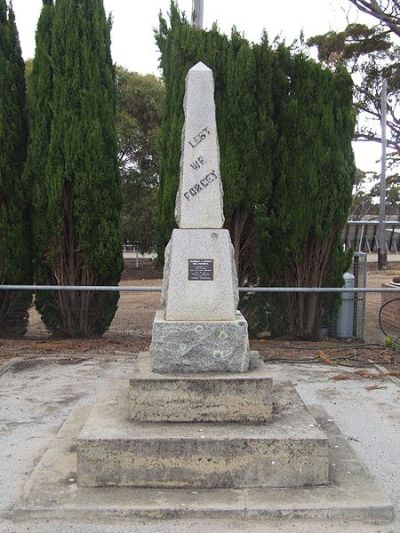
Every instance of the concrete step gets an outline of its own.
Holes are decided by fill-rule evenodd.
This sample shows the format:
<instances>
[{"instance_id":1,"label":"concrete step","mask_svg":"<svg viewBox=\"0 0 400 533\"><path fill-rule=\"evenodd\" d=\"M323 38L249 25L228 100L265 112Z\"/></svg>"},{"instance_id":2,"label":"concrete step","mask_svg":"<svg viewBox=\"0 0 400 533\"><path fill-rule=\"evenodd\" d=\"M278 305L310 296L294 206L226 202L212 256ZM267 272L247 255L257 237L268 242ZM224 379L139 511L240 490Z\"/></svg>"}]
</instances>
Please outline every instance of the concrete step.
<instances>
[{"instance_id":1,"label":"concrete step","mask_svg":"<svg viewBox=\"0 0 400 533\"><path fill-rule=\"evenodd\" d=\"M138 422L231 422L253 423L268 422L272 420L272 379L257 352L252 352L249 371L245 373L187 374L160 374L152 372L150 352L141 352L138 356L134 377L130 381L128 407L130 418Z\"/></svg>"},{"instance_id":2,"label":"concrete step","mask_svg":"<svg viewBox=\"0 0 400 533\"><path fill-rule=\"evenodd\" d=\"M27 483L21 499L11 512L13 519L64 519L72 523L77 519L92 521L111 519L114 525L116 518L132 520L180 518L190 520L202 520L222 518L244 521L249 520L262 522L265 530L274 529L275 519L284 519L289 522L300 518L326 521L326 527L342 531L343 521L354 521L354 531L358 531L358 520L367 521L374 524L392 521L394 516L393 505L384 493L325 411L315 407L311 410L330 438L330 484L314 487L299 488L203 489L169 489L118 487L85 488L76 484L77 474L76 447L78 436L87 418L90 408L85 406L74 410L64 424L33 472Z\"/></svg>"},{"instance_id":3,"label":"concrete step","mask_svg":"<svg viewBox=\"0 0 400 533\"><path fill-rule=\"evenodd\" d=\"M329 448L328 439L304 405L293 386L287 383L278 385L274 391L274 413L271 423L251 424L209 423L136 423L129 419L127 389L118 392L110 391L99 399L80 434L77 447L78 473L78 485L89 487L102 486L172 488L239 488L262 487L294 487L324 485L329 483Z\"/></svg>"}]
</instances>

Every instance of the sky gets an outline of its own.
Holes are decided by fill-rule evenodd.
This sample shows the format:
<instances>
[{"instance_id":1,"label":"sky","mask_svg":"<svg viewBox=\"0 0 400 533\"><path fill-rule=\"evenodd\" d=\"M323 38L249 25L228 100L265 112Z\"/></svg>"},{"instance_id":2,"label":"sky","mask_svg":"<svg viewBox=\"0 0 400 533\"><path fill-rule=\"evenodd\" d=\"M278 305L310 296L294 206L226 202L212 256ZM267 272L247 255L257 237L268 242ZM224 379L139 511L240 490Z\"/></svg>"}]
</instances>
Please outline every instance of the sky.
<instances>
[{"instance_id":1,"label":"sky","mask_svg":"<svg viewBox=\"0 0 400 533\"><path fill-rule=\"evenodd\" d=\"M215 20L223 32L229 33L233 25L251 41L257 42L265 28L271 40L278 34L289 43L298 37L303 29L306 38L313 35L345 28L347 15L354 21L369 21L351 7L349 0L204 0L204 26L209 29ZM159 55L154 39L154 29L157 25L160 10L167 15L171 0L104 0L105 10L113 15L112 52L114 61L130 70L144 74L149 73L160 75L158 68L158 59ZM36 26L43 0L13 0L13 4L24 58L28 59L34 57ZM365 171L376 167L375 162L379 157L380 151L379 146L371 143L356 143L355 150L357 165ZM178 0L179 8L190 15L192 8L192 0Z\"/></svg>"}]
</instances>

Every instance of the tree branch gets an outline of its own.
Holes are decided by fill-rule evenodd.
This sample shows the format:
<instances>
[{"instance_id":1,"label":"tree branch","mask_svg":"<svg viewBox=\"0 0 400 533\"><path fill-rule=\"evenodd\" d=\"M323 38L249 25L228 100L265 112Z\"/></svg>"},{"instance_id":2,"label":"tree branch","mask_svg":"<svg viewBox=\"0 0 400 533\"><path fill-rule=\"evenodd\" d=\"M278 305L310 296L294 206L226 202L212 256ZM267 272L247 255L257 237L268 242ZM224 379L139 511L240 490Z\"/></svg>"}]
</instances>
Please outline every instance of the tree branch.
<instances>
[{"instance_id":1,"label":"tree branch","mask_svg":"<svg viewBox=\"0 0 400 533\"><path fill-rule=\"evenodd\" d=\"M385 25L396 35L400 38L400 22L398 14L393 10L388 14L379 4L377 0L349 0L354 6L361 11L377 19L380 23ZM398 0L393 0L393 4L395 8L399 9L399 5ZM389 2L386 10L390 4Z\"/></svg>"}]
</instances>

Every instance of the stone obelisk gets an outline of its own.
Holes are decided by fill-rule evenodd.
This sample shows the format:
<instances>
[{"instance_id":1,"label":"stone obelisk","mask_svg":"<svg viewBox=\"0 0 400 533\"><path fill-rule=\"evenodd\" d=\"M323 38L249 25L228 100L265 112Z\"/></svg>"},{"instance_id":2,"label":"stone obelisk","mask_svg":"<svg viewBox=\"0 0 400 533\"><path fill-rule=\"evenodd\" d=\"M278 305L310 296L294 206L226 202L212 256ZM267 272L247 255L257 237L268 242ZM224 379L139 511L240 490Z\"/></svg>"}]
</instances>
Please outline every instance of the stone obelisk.
<instances>
[{"instance_id":1,"label":"stone obelisk","mask_svg":"<svg viewBox=\"0 0 400 533\"><path fill-rule=\"evenodd\" d=\"M174 230L166 250L162 309L158 312L154 323L151 351L154 370L160 372L247 372L249 362L247 322L237 310L238 298L238 284L233 249L229 232L223 229L223 191L220 170L220 159L215 110L213 73L205 64L199 63L189 70L186 80L186 90L184 103L185 121L182 137L182 150L180 180L175 213L178 229Z\"/></svg>"}]
</instances>

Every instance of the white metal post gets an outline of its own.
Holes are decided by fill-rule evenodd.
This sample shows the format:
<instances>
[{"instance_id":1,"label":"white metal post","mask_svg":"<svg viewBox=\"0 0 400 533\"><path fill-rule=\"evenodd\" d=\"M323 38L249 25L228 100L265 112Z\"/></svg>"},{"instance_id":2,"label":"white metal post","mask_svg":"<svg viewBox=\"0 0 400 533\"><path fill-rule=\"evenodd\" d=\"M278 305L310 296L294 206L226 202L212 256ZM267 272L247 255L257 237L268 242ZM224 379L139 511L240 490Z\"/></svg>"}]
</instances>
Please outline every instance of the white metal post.
<instances>
[{"instance_id":1,"label":"white metal post","mask_svg":"<svg viewBox=\"0 0 400 533\"><path fill-rule=\"evenodd\" d=\"M353 337L354 325L354 312L355 294L351 292L343 292L341 295L341 304L337 320L336 329L337 329L336 334L337 338L344 339L349 339ZM346 272L343 277L344 279L344 287L347 289L354 289L355 285L355 277L351 272Z\"/></svg>"}]
</instances>

